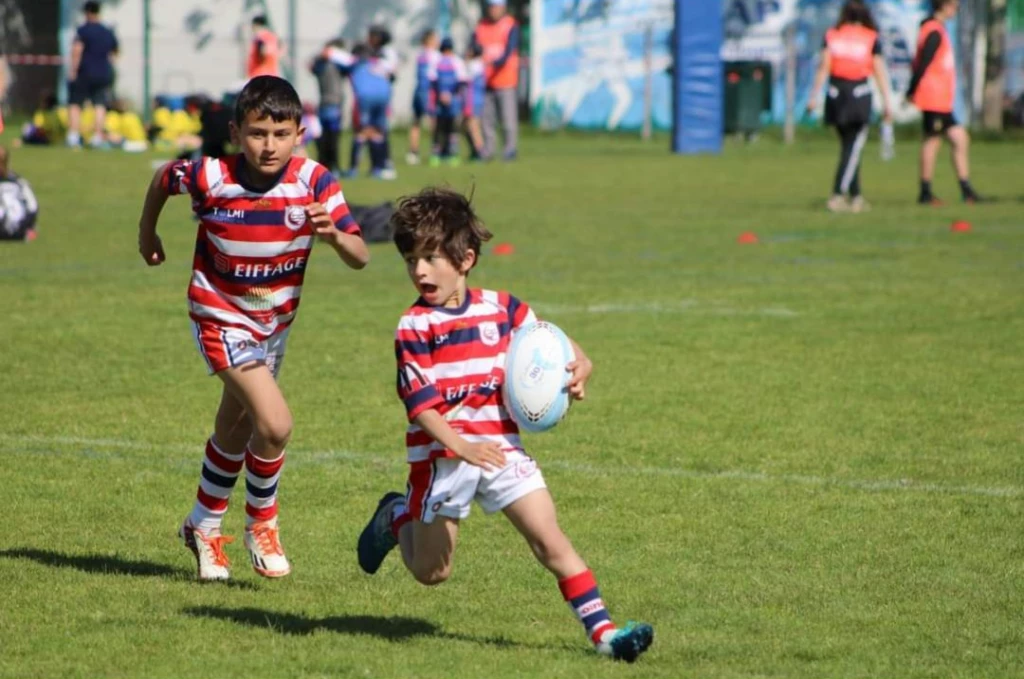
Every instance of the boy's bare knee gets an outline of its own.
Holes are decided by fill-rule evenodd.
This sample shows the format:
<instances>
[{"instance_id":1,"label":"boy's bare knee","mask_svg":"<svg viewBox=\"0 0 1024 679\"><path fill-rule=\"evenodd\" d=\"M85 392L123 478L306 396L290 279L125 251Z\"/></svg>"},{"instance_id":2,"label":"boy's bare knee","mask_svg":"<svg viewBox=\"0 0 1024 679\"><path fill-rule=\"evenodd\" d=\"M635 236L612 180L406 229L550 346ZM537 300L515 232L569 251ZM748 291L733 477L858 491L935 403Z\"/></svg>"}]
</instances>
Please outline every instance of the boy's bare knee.
<instances>
[{"instance_id":1,"label":"boy's bare knee","mask_svg":"<svg viewBox=\"0 0 1024 679\"><path fill-rule=\"evenodd\" d=\"M442 584L450 577L451 571L450 565L437 565L417 566L412 571L414 578L420 583L427 586L434 586Z\"/></svg>"},{"instance_id":2,"label":"boy's bare knee","mask_svg":"<svg viewBox=\"0 0 1024 679\"><path fill-rule=\"evenodd\" d=\"M284 448L290 438L292 432L293 422L291 415L288 413L271 418L268 418L258 423L256 428L259 435L267 444L277 448Z\"/></svg>"},{"instance_id":3,"label":"boy's bare knee","mask_svg":"<svg viewBox=\"0 0 1024 679\"><path fill-rule=\"evenodd\" d=\"M237 432L252 428L247 414L244 410L238 411L227 411L223 409L218 411L216 418L215 425L218 432Z\"/></svg>"},{"instance_id":4,"label":"boy's bare knee","mask_svg":"<svg viewBox=\"0 0 1024 679\"><path fill-rule=\"evenodd\" d=\"M568 555L572 552L572 547L568 540L561 531L557 531L551 534L542 536L537 536L529 541L530 546L536 557L541 563L546 564L564 557Z\"/></svg>"}]
</instances>

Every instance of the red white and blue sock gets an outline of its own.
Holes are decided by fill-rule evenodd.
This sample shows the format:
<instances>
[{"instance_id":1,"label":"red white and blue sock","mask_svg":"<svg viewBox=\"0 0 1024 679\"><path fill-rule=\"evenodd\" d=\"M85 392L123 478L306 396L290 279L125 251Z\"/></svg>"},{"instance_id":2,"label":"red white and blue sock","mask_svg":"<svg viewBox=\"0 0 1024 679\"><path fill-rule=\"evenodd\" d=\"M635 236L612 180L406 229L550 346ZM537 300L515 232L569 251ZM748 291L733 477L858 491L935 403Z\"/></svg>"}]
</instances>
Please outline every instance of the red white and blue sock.
<instances>
[{"instance_id":1,"label":"red white and blue sock","mask_svg":"<svg viewBox=\"0 0 1024 679\"><path fill-rule=\"evenodd\" d=\"M391 531L395 539L398 540L403 526L412 521L412 515L408 510L406 502L403 501L395 506L392 512L391 521Z\"/></svg>"},{"instance_id":2,"label":"red white and blue sock","mask_svg":"<svg viewBox=\"0 0 1024 679\"><path fill-rule=\"evenodd\" d=\"M234 455L229 454L219 448L212 437L206 443L205 455L196 500L188 521L191 526L205 533L219 531L223 518L228 506L230 496L242 467L245 456L244 452Z\"/></svg>"},{"instance_id":3,"label":"red white and blue sock","mask_svg":"<svg viewBox=\"0 0 1024 679\"><path fill-rule=\"evenodd\" d=\"M248 448L245 453L246 479L246 525L250 526L256 523L275 520L278 514L277 492L279 479L284 461L284 453L275 459L269 460L256 457Z\"/></svg>"},{"instance_id":4,"label":"red white and blue sock","mask_svg":"<svg viewBox=\"0 0 1024 679\"><path fill-rule=\"evenodd\" d=\"M595 578L589 569L576 575L560 580L558 584L564 599L571 607L584 627L592 642L596 645L602 642L602 638L604 634L615 629L600 594Z\"/></svg>"}]
</instances>

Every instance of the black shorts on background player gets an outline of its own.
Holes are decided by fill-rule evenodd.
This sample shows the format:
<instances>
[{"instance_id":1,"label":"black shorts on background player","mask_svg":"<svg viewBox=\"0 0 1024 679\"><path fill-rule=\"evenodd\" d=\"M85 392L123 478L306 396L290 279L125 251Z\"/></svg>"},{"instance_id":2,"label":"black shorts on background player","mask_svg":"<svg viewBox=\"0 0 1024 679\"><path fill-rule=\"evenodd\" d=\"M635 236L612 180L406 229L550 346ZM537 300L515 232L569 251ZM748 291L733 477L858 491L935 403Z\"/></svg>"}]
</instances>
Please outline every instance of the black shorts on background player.
<instances>
[{"instance_id":1,"label":"black shorts on background player","mask_svg":"<svg viewBox=\"0 0 1024 679\"><path fill-rule=\"evenodd\" d=\"M96 106L108 107L110 102L110 91L112 83L107 80L93 80L80 77L74 81L69 83L68 90L68 96L69 104L81 106L87 101Z\"/></svg>"},{"instance_id":2,"label":"black shorts on background player","mask_svg":"<svg viewBox=\"0 0 1024 679\"><path fill-rule=\"evenodd\" d=\"M934 136L944 134L951 128L958 125L955 115L951 112L944 113L928 111L922 111L922 129L925 136Z\"/></svg>"}]
</instances>

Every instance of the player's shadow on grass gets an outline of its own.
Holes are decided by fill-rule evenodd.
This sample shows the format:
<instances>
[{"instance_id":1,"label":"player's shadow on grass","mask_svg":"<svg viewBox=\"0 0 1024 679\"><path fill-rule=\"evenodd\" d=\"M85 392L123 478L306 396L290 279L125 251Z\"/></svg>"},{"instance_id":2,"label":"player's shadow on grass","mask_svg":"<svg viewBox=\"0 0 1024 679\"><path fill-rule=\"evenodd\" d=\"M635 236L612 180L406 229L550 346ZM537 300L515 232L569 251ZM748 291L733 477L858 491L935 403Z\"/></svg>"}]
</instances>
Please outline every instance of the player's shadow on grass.
<instances>
[{"instance_id":1,"label":"player's shadow on grass","mask_svg":"<svg viewBox=\"0 0 1024 679\"><path fill-rule=\"evenodd\" d=\"M29 560L55 568L68 568L92 574L115 575L126 575L136 577L155 577L186 581L195 581L195 576L192 570L149 561L128 559L116 556L97 554L68 554L56 551L31 548L14 548L0 551L0 558ZM241 581L230 581L222 584L229 586L246 589L257 589L253 583Z\"/></svg>"},{"instance_id":2,"label":"player's shadow on grass","mask_svg":"<svg viewBox=\"0 0 1024 679\"><path fill-rule=\"evenodd\" d=\"M433 623L423 619L398 616L391 617L367 615L343 615L315 618L299 614L285 613L256 608L231 608L212 606L198 606L182 609L185 615L231 621L241 625L270 630L283 635L308 635L321 630L353 635L369 635L392 641L400 641L415 637L428 637L469 642L507 648L563 649L561 646L537 645L519 642L500 637L473 636L446 632Z\"/></svg>"}]
</instances>

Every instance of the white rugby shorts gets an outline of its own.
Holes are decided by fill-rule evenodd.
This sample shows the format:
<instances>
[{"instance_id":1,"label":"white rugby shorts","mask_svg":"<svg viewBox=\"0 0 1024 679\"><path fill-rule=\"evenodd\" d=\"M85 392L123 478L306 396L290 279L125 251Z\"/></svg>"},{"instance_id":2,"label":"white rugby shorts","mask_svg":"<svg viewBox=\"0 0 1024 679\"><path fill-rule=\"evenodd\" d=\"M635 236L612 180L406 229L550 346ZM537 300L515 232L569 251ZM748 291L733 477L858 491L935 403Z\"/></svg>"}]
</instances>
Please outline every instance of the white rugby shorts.
<instances>
[{"instance_id":1,"label":"white rugby shorts","mask_svg":"<svg viewBox=\"0 0 1024 679\"><path fill-rule=\"evenodd\" d=\"M506 451L506 464L503 468L488 471L455 458L441 458L411 463L407 491L407 506L412 517L430 524L437 515L455 519L468 518L472 501L476 500L485 513L489 514L502 510L517 500L536 490L546 488L546 484L535 460L521 450Z\"/></svg>"}]
</instances>

